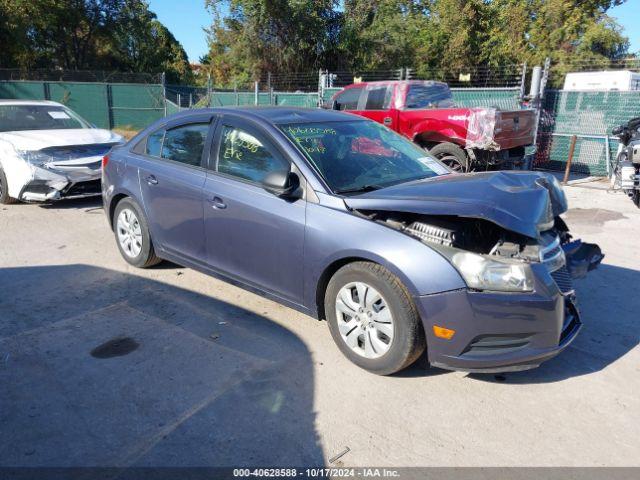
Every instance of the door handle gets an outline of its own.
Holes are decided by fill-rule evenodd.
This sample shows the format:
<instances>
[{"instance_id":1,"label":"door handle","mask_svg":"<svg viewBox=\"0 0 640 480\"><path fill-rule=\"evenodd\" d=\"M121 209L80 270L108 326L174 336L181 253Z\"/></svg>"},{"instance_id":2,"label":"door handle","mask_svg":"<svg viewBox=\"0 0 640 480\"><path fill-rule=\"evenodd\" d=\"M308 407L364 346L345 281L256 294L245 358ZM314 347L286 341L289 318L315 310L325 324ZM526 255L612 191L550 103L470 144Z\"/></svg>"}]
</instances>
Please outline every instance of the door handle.
<instances>
[{"instance_id":1,"label":"door handle","mask_svg":"<svg viewBox=\"0 0 640 480\"><path fill-rule=\"evenodd\" d=\"M157 185L158 183L158 181L154 175L150 175L145 178L145 179L149 185Z\"/></svg>"},{"instance_id":2,"label":"door handle","mask_svg":"<svg viewBox=\"0 0 640 480\"><path fill-rule=\"evenodd\" d=\"M225 209L227 206L221 198L217 196L215 196L209 200L212 205L213 208L218 209Z\"/></svg>"}]
</instances>

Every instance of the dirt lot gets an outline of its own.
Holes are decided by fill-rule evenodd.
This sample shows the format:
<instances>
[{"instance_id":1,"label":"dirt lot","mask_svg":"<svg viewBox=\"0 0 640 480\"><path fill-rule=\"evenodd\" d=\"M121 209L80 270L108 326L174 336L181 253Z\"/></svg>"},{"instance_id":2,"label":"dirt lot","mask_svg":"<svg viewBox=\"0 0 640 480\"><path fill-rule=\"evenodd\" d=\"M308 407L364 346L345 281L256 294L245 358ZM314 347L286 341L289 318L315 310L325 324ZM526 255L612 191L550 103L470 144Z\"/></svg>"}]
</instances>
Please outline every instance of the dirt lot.
<instances>
[{"instance_id":1,"label":"dirt lot","mask_svg":"<svg viewBox=\"0 0 640 480\"><path fill-rule=\"evenodd\" d=\"M516 466L640 466L640 252L640 213L625 196L607 193L600 183L567 188L571 209L566 218L576 235L600 244L607 256L601 268L576 284L585 326L581 335L567 351L536 370L499 376L452 373L416 366L395 377L377 377L355 367L342 357L330 338L326 325L261 297L188 269L169 264L147 271L132 269L121 259L98 202L73 201L52 206L18 205L0 208L0 466L157 466L320 465L347 447L351 450L332 465L359 466Z\"/></svg>"}]
</instances>

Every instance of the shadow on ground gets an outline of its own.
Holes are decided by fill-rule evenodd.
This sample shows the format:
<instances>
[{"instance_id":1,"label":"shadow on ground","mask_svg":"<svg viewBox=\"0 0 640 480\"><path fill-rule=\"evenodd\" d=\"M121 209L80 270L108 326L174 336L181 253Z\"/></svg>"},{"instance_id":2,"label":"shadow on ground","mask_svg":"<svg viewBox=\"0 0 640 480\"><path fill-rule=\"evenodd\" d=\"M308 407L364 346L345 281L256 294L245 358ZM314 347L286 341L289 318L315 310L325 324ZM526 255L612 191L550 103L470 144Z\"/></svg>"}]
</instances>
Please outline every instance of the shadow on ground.
<instances>
[{"instance_id":1,"label":"shadow on ground","mask_svg":"<svg viewBox=\"0 0 640 480\"><path fill-rule=\"evenodd\" d=\"M266 318L213 298L137 276L84 265L72 265L0 269L0 385L0 466L259 466L324 465L323 453L315 431L313 405L313 365L307 348L295 335Z\"/></svg>"},{"instance_id":2,"label":"shadow on ground","mask_svg":"<svg viewBox=\"0 0 640 480\"><path fill-rule=\"evenodd\" d=\"M42 208L50 210L73 209L83 210L82 209L88 210L97 209L102 210L102 198L99 196L93 196L95 197L78 198L63 200L47 203L37 204Z\"/></svg>"},{"instance_id":3,"label":"shadow on ground","mask_svg":"<svg viewBox=\"0 0 640 480\"><path fill-rule=\"evenodd\" d=\"M583 326L581 333L564 352L533 370L496 375L472 374L471 378L486 381L497 381L517 384L554 382L599 371L620 359L640 343L640 323L638 319L637 302L632 300L637 296L637 288L640 283L640 271L603 264L584 279L575 282L579 308L582 316Z\"/></svg>"}]
</instances>

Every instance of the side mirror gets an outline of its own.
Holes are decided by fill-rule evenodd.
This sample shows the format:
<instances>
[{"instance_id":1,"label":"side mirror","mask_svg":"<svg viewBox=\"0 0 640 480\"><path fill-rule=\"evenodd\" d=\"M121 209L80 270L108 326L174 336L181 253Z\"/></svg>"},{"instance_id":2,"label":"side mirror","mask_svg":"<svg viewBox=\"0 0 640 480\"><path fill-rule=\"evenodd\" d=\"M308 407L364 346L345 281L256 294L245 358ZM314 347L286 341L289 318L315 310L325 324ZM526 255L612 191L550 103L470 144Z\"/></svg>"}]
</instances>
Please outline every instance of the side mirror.
<instances>
[{"instance_id":1,"label":"side mirror","mask_svg":"<svg viewBox=\"0 0 640 480\"><path fill-rule=\"evenodd\" d=\"M289 171L276 171L268 174L262 181L262 185L265 190L279 197L286 198L291 198L298 190L300 186L300 181L298 175Z\"/></svg>"}]
</instances>

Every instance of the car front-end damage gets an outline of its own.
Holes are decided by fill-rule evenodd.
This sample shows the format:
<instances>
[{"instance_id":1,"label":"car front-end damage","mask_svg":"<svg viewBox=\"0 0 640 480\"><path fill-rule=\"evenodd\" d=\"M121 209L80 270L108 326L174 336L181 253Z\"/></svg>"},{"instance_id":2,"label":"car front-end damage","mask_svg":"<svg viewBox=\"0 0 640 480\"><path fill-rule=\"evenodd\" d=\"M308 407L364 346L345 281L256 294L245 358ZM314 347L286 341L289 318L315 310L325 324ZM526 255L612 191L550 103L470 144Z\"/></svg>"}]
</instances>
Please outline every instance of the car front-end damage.
<instances>
[{"instance_id":1,"label":"car front-end damage","mask_svg":"<svg viewBox=\"0 0 640 480\"><path fill-rule=\"evenodd\" d=\"M572 239L567 226L560 216L567 208L566 198L559 184L553 177L537 173L498 172L478 175L442 177L347 199L346 203L358 214L402 232L425 244L445 257L465 281L468 288L415 297L416 304L421 314L428 342L428 357L432 365L449 369L479 372L515 371L529 369L556 355L570 344L582 327L573 282L597 266L603 258L599 246Z\"/></svg>"},{"instance_id":2,"label":"car front-end damage","mask_svg":"<svg viewBox=\"0 0 640 480\"><path fill-rule=\"evenodd\" d=\"M29 172L29 177L21 189L18 199L27 202L41 202L101 195L101 158L115 145L115 143L56 147L47 148L36 151L19 151L18 155L26 162Z\"/></svg>"}]
</instances>

